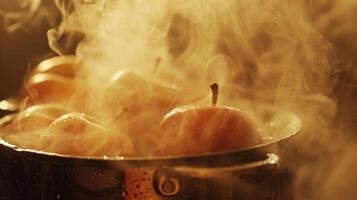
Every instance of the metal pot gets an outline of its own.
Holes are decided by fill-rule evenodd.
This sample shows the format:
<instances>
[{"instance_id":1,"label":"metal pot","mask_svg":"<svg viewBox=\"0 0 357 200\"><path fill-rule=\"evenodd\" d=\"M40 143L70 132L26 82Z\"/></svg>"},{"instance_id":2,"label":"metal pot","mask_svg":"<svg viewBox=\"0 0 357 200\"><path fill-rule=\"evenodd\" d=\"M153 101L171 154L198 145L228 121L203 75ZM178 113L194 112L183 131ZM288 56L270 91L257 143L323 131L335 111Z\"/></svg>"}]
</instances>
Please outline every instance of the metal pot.
<instances>
[{"instance_id":1,"label":"metal pot","mask_svg":"<svg viewBox=\"0 0 357 200\"><path fill-rule=\"evenodd\" d=\"M0 138L0 193L3 200L31 199L46 200L58 199L93 200L128 200L139 199L143 200L172 199L196 200L201 199L223 200L250 199L282 199L284 168L282 160L278 154L278 147L286 143L288 139L297 133L301 125L299 118L290 112L275 113L269 120L267 124L275 124L274 130L280 130L284 136L268 143L231 152L224 152L202 155L196 155L184 157L134 158L125 158L121 157L113 158L68 156L17 148ZM6 123L12 117L4 117L1 123Z\"/></svg>"}]
</instances>

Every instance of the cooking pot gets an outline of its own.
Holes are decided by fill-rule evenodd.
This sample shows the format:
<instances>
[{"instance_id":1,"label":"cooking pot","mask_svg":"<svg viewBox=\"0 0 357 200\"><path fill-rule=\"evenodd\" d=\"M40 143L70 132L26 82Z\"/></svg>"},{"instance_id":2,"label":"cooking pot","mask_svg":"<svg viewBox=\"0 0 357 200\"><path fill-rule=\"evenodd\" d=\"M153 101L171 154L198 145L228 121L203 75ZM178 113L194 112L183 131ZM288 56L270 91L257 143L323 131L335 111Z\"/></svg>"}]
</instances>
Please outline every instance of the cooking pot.
<instances>
[{"instance_id":1,"label":"cooking pot","mask_svg":"<svg viewBox=\"0 0 357 200\"><path fill-rule=\"evenodd\" d=\"M287 146L289 139L299 131L301 122L295 114L287 112L271 112L266 121L267 129L275 139L263 144L235 151L176 157L114 157L116 158L70 156L19 148L0 138L0 192L2 200L23 200L27 199L46 200L58 199L93 200L131 200L135 199L148 200L178 199L191 200L207 199L218 200L257 199L282 199L284 183L284 158L279 157L279 150L282 145ZM6 114L0 121L0 127L12 120L11 109L17 106L3 107L1 113Z\"/></svg>"}]
</instances>

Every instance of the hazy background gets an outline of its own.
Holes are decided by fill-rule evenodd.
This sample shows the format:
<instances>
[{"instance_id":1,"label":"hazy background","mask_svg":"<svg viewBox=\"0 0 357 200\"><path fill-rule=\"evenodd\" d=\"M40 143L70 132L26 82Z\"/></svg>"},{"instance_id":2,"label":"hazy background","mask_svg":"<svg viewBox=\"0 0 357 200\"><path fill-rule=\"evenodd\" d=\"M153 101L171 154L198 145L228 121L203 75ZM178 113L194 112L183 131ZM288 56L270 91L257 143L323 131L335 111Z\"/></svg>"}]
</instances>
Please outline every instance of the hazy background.
<instances>
[{"instance_id":1,"label":"hazy background","mask_svg":"<svg viewBox=\"0 0 357 200\"><path fill-rule=\"evenodd\" d=\"M308 6L310 20L322 34L331 44L336 52L336 64L340 70L335 74L337 78L337 83L334 88L335 97L338 107L336 120L332 123L338 131L333 133L343 135L354 145L346 146L345 151L341 153L343 159L339 159L319 172L329 172L329 184L323 185L314 185L312 180L305 187L311 188L312 192L316 191L316 186L322 190L329 191L328 197L319 199L343 199L354 198L356 184L350 181L342 182L341 178L355 177L356 173L356 143L357 136L356 131L357 121L356 117L357 109L356 103L357 95L357 2L353 0L306 0ZM39 12L33 12L26 16L16 15L26 9L25 5L20 6L21 2L25 2L25 0L0 0L0 100L16 94L17 89L21 86L24 74L32 67L45 58L54 55L48 46L47 41L47 30L57 25L59 20L58 13L50 3L54 1L42 1L40 7L47 7ZM3 12L13 13L13 21L18 19L24 22L20 27L15 27L11 26L11 20L4 18ZM316 165L312 164L305 169L310 172L300 178L310 181L311 175L316 175L318 170L314 170ZM299 181L302 185L307 183L304 181ZM306 151L314 151L317 149L309 149Z\"/></svg>"},{"instance_id":2,"label":"hazy background","mask_svg":"<svg viewBox=\"0 0 357 200\"><path fill-rule=\"evenodd\" d=\"M57 26L60 20L60 14L54 4L54 1L48 1L32 0L32 2L38 1L39 5L41 12L24 12L32 9L25 3L30 1L16 0L0 0L0 99L16 95L18 88L21 87L24 74L32 67L33 67L40 61L56 54L48 48L47 37L47 32L49 28ZM350 3L354 0L344 0L340 1L336 0L322 0L312 1L306 0L310 14L311 21L316 25L316 27L332 45L336 51L337 59L337 63L342 70L337 74L338 80L335 89L338 107L338 113L337 122L341 129L346 129L345 133L351 133L357 122L352 113L357 113L357 106L354 105L357 98L357 32L356 28L357 20L357 3ZM10 26L20 21L23 22L15 26ZM7 17L3 16L6 12Z\"/></svg>"},{"instance_id":3,"label":"hazy background","mask_svg":"<svg viewBox=\"0 0 357 200\"><path fill-rule=\"evenodd\" d=\"M0 3L0 100L16 94L17 89L21 86L23 77L30 67L34 67L39 61L54 54L48 46L47 39L47 31L50 26L54 26L56 22L53 17L49 21L49 17L47 13L36 13L29 15L27 20L23 23L21 27L14 27L13 31L8 29L10 25L18 20L22 20L24 16L16 15L27 8L20 4L24 2L13 0L1 0ZM49 8L50 4L44 4L52 1L46 1L39 6ZM4 17L3 13L11 13L10 19ZM55 9L47 11L52 13L52 16L56 15Z\"/></svg>"}]
</instances>

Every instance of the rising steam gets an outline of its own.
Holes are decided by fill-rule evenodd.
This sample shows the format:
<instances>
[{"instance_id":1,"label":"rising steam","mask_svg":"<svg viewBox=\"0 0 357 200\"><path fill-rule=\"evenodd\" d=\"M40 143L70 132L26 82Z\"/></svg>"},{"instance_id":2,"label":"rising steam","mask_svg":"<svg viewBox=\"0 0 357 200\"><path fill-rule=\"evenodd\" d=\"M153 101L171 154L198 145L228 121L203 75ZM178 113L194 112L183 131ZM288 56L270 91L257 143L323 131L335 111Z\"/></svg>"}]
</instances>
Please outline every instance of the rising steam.
<instances>
[{"instance_id":1,"label":"rising steam","mask_svg":"<svg viewBox=\"0 0 357 200\"><path fill-rule=\"evenodd\" d=\"M334 134L338 131L330 128L337 110L332 91L335 81L335 75L338 71L334 49L326 39L312 26L308 17L312 18L315 26L333 38L338 36L338 31L345 33L350 31L348 24L349 18L345 19L338 14L353 6L352 1L315 1L311 3L304 1L275 0L269 1L251 0L247 1L243 0L167 1L99 1L86 4L73 3L77 6L74 18L76 22L64 21L62 28L68 30L76 30L79 21L81 30L86 36L77 49L77 56L89 83L95 83L104 81L115 71L128 68L142 72L150 79L155 79L176 85L192 92L186 95L204 96L203 88L214 81L220 83L222 90L222 103L241 108L255 118L259 120L259 114L266 104L294 111L303 119L304 128L295 145L300 161L295 156L291 163L298 163L305 166L303 170L297 169L299 171L295 189L297 198L312 199L320 199L319 195L310 195L320 190L329 195L328 189L333 190L335 184L342 181L335 172L326 184L320 184L326 180L318 174L332 172L331 168L322 167L337 160L317 159L322 155L335 156L344 142ZM329 24L328 18L337 19L346 25L332 32ZM333 8L327 16L318 14L319 8ZM95 84L89 86L98 92L104 90L103 85ZM350 159L345 158L340 168L351 165ZM336 199L327 194L324 199ZM306 185L313 189L306 192ZM160 64L156 65L157 58L161 60ZM355 38L349 38L349 42L355 41ZM352 197L351 193L345 199ZM313 165L310 160L315 160ZM322 187L315 188L318 184Z\"/></svg>"},{"instance_id":2,"label":"rising steam","mask_svg":"<svg viewBox=\"0 0 357 200\"><path fill-rule=\"evenodd\" d=\"M83 149L90 148L89 155L101 150L111 141L114 133L122 136L124 143L118 142L118 146L125 145L133 149L132 140L126 133L134 134L136 140L143 140L140 146L142 154L157 142L156 138L135 136L142 131L155 132L156 128L141 122L158 122L166 111L178 105L187 104L209 104L209 90L205 90L210 83L215 82L221 85L220 103L240 108L251 116L259 126L262 121L262 115L269 108L292 111L298 114L303 122L303 130L288 152L281 151L289 155L292 148L298 156L290 161L297 164L289 167L298 171L295 188L298 198L311 199L319 198L300 194L311 194L303 187L305 183L320 185L325 179L319 172L331 172L330 168L323 166L332 162L317 158L323 155L333 155L341 149L343 139L332 137L338 131L331 128L337 109L333 96L333 87L336 81L335 74L338 70L334 48L315 28L324 29L326 20L315 15L312 25L310 9L314 6L306 1L282 0L221 0L171 1L161 0L105 1L55 0L56 4L61 12L63 21L60 26L48 31L49 46L59 54L67 54L66 44L76 42L78 81L82 87L89 91L81 105L80 111L98 118L94 119L81 115L71 116L76 119L81 118L92 122L97 120L109 129L98 127L89 130L87 136L75 135L81 140L90 141L87 148L82 141ZM324 191L333 188L333 181L339 182L338 176L344 172L340 169L331 175L331 181L317 189ZM74 109L78 97L77 92L64 106ZM129 71L130 76L124 77L125 87L115 85L123 75L121 70ZM52 136L63 135L62 131L67 129L50 129L56 132ZM157 104L164 105L164 110L160 110ZM134 130L130 128L132 123L137 124ZM116 105L115 101L121 102L124 106ZM119 152L107 150L113 155ZM133 90L139 97L129 93ZM97 144L92 142L99 137ZM301 165L305 165L302 170L298 169ZM344 162L350 164L348 157ZM120 99L126 95L132 97ZM90 147L97 145L94 150Z\"/></svg>"},{"instance_id":3,"label":"rising steam","mask_svg":"<svg viewBox=\"0 0 357 200\"><path fill-rule=\"evenodd\" d=\"M40 6L41 0L26 0L22 1L14 1L13 5L14 9L13 8L10 12L5 10L0 9L0 20L2 17L2 21L7 31L12 32L25 27L24 23L25 24L28 23L33 17Z\"/></svg>"}]
</instances>

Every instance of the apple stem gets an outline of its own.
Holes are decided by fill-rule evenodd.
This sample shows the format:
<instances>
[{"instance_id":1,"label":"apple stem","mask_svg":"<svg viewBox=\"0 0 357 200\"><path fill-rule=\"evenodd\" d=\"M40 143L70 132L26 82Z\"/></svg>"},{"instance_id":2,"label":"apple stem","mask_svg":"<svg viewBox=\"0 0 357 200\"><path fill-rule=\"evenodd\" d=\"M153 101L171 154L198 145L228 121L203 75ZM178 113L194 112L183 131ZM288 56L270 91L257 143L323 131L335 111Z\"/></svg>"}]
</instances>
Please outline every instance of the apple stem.
<instances>
[{"instance_id":1,"label":"apple stem","mask_svg":"<svg viewBox=\"0 0 357 200\"><path fill-rule=\"evenodd\" d=\"M212 94L212 106L215 106L217 103L218 96L219 90L219 85L216 83L214 83L210 85L211 90Z\"/></svg>"}]
</instances>

